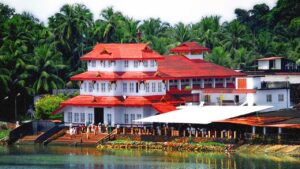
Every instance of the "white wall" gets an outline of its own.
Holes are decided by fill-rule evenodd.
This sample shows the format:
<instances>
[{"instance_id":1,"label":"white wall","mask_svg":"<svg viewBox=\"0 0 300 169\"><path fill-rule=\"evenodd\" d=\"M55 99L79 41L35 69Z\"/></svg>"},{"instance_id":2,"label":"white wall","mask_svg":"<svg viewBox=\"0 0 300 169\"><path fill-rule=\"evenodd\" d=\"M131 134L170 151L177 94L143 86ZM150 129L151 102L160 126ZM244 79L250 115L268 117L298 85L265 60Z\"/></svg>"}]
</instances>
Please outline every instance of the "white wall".
<instances>
[{"instance_id":1,"label":"white wall","mask_svg":"<svg viewBox=\"0 0 300 169\"><path fill-rule=\"evenodd\" d=\"M269 68L269 61L267 60L259 60L258 63L258 69L261 70L268 70Z\"/></svg>"},{"instance_id":2,"label":"white wall","mask_svg":"<svg viewBox=\"0 0 300 169\"><path fill-rule=\"evenodd\" d=\"M280 70L281 68L281 59L276 59L275 62L275 69L276 69Z\"/></svg>"},{"instance_id":3,"label":"white wall","mask_svg":"<svg viewBox=\"0 0 300 169\"><path fill-rule=\"evenodd\" d=\"M166 93L166 87L162 80L149 80L145 81L145 83L140 83L138 93L136 91L136 86L138 82L137 80L135 81L124 81L120 80L115 83L117 84L111 84L110 81L96 81L96 83L94 83L94 87L91 87L92 91L89 91L89 85L92 85L92 81L85 81L81 84L80 93L82 95L105 96L121 96L125 95L128 96L142 96L161 95L165 95ZM127 92L123 91L123 83L127 83ZM105 91L102 91L102 88L101 83L105 83ZM146 91L146 83L150 83L149 84L149 92ZM130 83L133 83L133 92L131 91L130 90ZM153 82L155 85L155 91L152 90L152 86ZM159 82L161 85L161 91L158 91ZM108 86L112 85L111 86L111 87Z\"/></svg>"},{"instance_id":4,"label":"white wall","mask_svg":"<svg viewBox=\"0 0 300 169\"><path fill-rule=\"evenodd\" d=\"M84 123L89 122L88 115L89 114L91 114L92 119L91 119L93 123L94 119L94 108L92 107L83 107L71 106L66 108L65 107L64 114L64 122L67 123L71 123L71 122L75 124L86 124ZM68 113L71 112L72 112L72 121L69 121L68 117ZM78 121L75 121L75 114L78 113L79 119ZM84 121L82 121L81 114L82 113L84 113Z\"/></svg>"},{"instance_id":5,"label":"white wall","mask_svg":"<svg viewBox=\"0 0 300 169\"><path fill-rule=\"evenodd\" d=\"M144 61L140 60L137 61L138 65L136 68L134 65L134 60L128 60L128 67L125 67L125 60L117 60L113 62L112 61L104 60L95 60L95 61L87 61L87 65L88 71L93 71L112 72L118 72L137 71L152 72L156 72L157 70L157 62L154 60L145 60L146 63L144 65ZM93 62L94 62L96 63L94 64ZM154 64L154 65L152 64L153 62Z\"/></svg>"},{"instance_id":6,"label":"white wall","mask_svg":"<svg viewBox=\"0 0 300 169\"><path fill-rule=\"evenodd\" d=\"M287 82L287 81L292 84L300 84L300 74L298 75L265 75L265 77L262 77L262 81L271 82Z\"/></svg>"},{"instance_id":7,"label":"white wall","mask_svg":"<svg viewBox=\"0 0 300 169\"><path fill-rule=\"evenodd\" d=\"M193 59L203 59L204 58L204 54L203 53L197 54L193 54L189 53L185 55L186 57L192 60Z\"/></svg>"},{"instance_id":8,"label":"white wall","mask_svg":"<svg viewBox=\"0 0 300 169\"><path fill-rule=\"evenodd\" d=\"M219 99L222 95L224 99L222 100L234 100L234 99L237 94L239 97L239 102L240 104L245 102L247 99L247 98L246 94L242 94L228 93L205 93L203 94L203 98L202 98L203 100L205 95L210 95L211 97L211 103L216 104L218 104L219 100Z\"/></svg>"},{"instance_id":9,"label":"white wall","mask_svg":"<svg viewBox=\"0 0 300 169\"><path fill-rule=\"evenodd\" d=\"M288 108L290 108L290 90L288 89L274 89L270 90L257 90L256 94L255 95L255 104L258 105L264 105L273 106L273 108L272 109L268 109L267 111L271 111L283 109ZM278 95L281 94L284 96L284 100L283 101L279 101L278 99ZM267 95L272 95L272 100L271 102L267 102Z\"/></svg>"}]
</instances>

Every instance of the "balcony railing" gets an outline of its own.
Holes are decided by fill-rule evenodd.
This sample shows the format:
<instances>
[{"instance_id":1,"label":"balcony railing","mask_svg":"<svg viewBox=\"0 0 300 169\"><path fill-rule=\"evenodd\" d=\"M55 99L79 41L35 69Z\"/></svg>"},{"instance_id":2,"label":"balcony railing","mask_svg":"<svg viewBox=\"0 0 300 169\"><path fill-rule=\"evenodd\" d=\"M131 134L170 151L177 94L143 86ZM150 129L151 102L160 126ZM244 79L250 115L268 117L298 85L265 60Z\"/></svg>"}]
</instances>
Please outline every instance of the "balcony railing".
<instances>
[{"instance_id":1,"label":"balcony railing","mask_svg":"<svg viewBox=\"0 0 300 169\"><path fill-rule=\"evenodd\" d=\"M261 85L261 89L288 89L290 86L289 82L262 82Z\"/></svg>"}]
</instances>

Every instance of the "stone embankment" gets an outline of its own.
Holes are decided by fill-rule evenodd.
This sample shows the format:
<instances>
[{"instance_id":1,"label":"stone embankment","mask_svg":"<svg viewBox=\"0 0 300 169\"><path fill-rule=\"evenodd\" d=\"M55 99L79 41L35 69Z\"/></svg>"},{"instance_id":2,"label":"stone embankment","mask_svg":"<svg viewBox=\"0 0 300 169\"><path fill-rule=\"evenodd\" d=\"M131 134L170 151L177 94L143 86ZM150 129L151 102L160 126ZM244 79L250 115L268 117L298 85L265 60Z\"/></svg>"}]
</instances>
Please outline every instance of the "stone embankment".
<instances>
[{"instance_id":1,"label":"stone embankment","mask_svg":"<svg viewBox=\"0 0 300 169\"><path fill-rule=\"evenodd\" d=\"M199 152L224 152L225 148L225 144L215 143L205 143L207 144L201 143L190 143L192 144L186 143L182 143L162 142L153 142L135 141L117 142L111 141L113 142L108 142L104 144L96 146L98 150L109 149L134 149L153 150L174 151L178 151Z\"/></svg>"},{"instance_id":2,"label":"stone embankment","mask_svg":"<svg viewBox=\"0 0 300 169\"><path fill-rule=\"evenodd\" d=\"M295 156L300 157L300 145L262 145L264 144L258 145L252 145L246 144L241 146L235 150L239 153L256 154L263 154L279 156Z\"/></svg>"}]
</instances>

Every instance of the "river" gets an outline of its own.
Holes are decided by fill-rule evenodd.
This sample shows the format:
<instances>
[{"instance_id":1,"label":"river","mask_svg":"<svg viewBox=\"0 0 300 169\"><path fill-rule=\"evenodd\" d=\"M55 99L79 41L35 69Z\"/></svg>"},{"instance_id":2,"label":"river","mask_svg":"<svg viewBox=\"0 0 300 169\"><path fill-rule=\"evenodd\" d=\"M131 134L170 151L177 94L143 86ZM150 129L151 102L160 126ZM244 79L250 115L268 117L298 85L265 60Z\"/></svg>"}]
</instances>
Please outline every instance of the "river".
<instances>
[{"instance_id":1,"label":"river","mask_svg":"<svg viewBox=\"0 0 300 169\"><path fill-rule=\"evenodd\" d=\"M54 146L43 147L28 145L21 145L23 146L0 147L0 169L16 169L27 168L32 169L77 168L83 168L92 169L96 168L113 169L113 168L124 169L130 168L137 169L141 168L150 169L155 169L159 168L164 169L194 168L207 169L299 169L300 163L300 158L295 158L286 156L282 157L259 155L236 154L226 155L223 153L194 153L174 152L127 150L99 151L92 147L82 147Z\"/></svg>"}]
</instances>

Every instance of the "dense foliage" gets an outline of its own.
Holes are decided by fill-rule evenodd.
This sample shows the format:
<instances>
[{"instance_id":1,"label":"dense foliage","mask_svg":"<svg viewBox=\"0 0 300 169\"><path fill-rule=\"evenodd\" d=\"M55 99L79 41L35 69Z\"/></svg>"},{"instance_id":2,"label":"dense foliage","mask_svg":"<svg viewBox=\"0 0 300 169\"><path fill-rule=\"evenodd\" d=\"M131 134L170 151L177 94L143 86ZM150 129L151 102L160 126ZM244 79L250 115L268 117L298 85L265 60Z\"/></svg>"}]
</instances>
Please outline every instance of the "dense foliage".
<instances>
[{"instance_id":1,"label":"dense foliage","mask_svg":"<svg viewBox=\"0 0 300 169\"><path fill-rule=\"evenodd\" d=\"M56 115L52 115L52 112L59 108L60 107L60 103L66 99L67 97L56 95L47 95L38 99L35 104L35 113L34 118L37 119L56 119L60 117L62 116Z\"/></svg>"},{"instance_id":2,"label":"dense foliage","mask_svg":"<svg viewBox=\"0 0 300 169\"><path fill-rule=\"evenodd\" d=\"M197 23L187 24L179 23L172 25L157 18L151 18L141 21L129 17L110 7L100 12L100 19L94 21L92 12L83 4L64 5L59 12L50 17L47 26L29 13L16 14L14 9L4 4L0 4L0 105L8 105L0 107L0 112L12 112L17 94L22 93L18 100L23 99L23 107L18 109L26 110L28 106L28 96L50 93L52 89L63 88L77 88L77 83L69 82L69 76L85 71L85 65L78 58L90 50L97 43L137 43L136 33L140 30L142 34L141 42L150 44L152 48L162 54L167 54L169 49L185 41L196 41L205 46L210 48L211 52L207 55L207 60L235 69L252 69L252 63L257 58L275 55L283 56L300 63L300 3L296 0L278 0L277 4L272 10L265 4L255 5L252 10L235 9L236 19L229 22L220 23L220 16L208 16L201 19ZM9 95L8 100L2 99Z\"/></svg>"}]
</instances>

